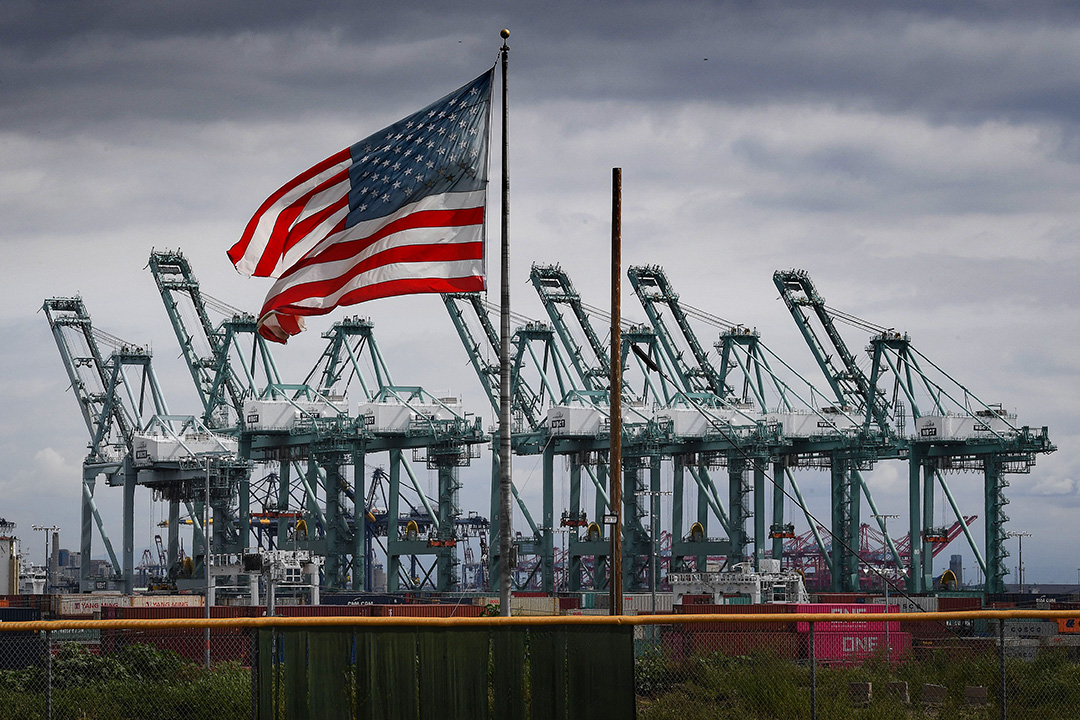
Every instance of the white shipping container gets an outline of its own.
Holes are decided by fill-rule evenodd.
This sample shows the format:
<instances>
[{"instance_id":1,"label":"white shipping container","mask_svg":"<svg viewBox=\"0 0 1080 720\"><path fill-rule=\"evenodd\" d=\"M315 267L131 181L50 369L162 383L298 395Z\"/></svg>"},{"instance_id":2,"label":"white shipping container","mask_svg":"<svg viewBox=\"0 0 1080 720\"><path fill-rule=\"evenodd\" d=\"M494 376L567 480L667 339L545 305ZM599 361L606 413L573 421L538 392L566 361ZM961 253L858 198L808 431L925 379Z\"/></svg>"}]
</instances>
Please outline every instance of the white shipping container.
<instances>
[{"instance_id":1,"label":"white shipping container","mask_svg":"<svg viewBox=\"0 0 1080 720\"><path fill-rule=\"evenodd\" d=\"M624 613L629 614L648 613L653 611L653 601L651 593L636 593L634 594L624 594L623 603ZM674 594L666 592L657 592L655 599L655 608L657 613L669 613L673 611Z\"/></svg>"},{"instance_id":2,"label":"white shipping container","mask_svg":"<svg viewBox=\"0 0 1080 720\"><path fill-rule=\"evenodd\" d=\"M554 597L511 597L511 614L515 616L547 616L559 614L559 605L558 598Z\"/></svg>"},{"instance_id":3,"label":"white shipping container","mask_svg":"<svg viewBox=\"0 0 1080 720\"><path fill-rule=\"evenodd\" d=\"M237 452L238 444L235 439L204 434L191 434L182 436L178 439L167 435L133 435L134 461L135 466L145 467L157 462L173 462L207 453Z\"/></svg>"},{"instance_id":4,"label":"white shipping container","mask_svg":"<svg viewBox=\"0 0 1080 720\"><path fill-rule=\"evenodd\" d=\"M548 412L548 425L550 433L554 436L596 436L599 432L602 419L602 414L598 409L578 406L552 406Z\"/></svg>"},{"instance_id":5,"label":"white shipping container","mask_svg":"<svg viewBox=\"0 0 1080 720\"><path fill-rule=\"evenodd\" d=\"M928 415L917 419L915 425L915 438L919 440L957 440L977 438L991 438L997 436L1009 436L1015 434L1008 424L1006 417L995 415L976 417L957 415Z\"/></svg>"},{"instance_id":6,"label":"white shipping container","mask_svg":"<svg viewBox=\"0 0 1080 720\"><path fill-rule=\"evenodd\" d=\"M771 413L766 416L766 422L779 424L784 437L808 437L841 433L841 432L855 428L855 422L844 414L832 412L824 412L820 414L805 412L792 412L788 413Z\"/></svg>"},{"instance_id":7,"label":"white shipping container","mask_svg":"<svg viewBox=\"0 0 1080 720\"><path fill-rule=\"evenodd\" d=\"M129 599L129 607L138 608L203 607L203 596L199 595L146 595L142 596L131 596Z\"/></svg>"},{"instance_id":8,"label":"white shipping container","mask_svg":"<svg viewBox=\"0 0 1080 720\"><path fill-rule=\"evenodd\" d=\"M936 612L938 609L938 598L930 596L917 596L908 598L890 595L888 605L897 608L897 612ZM875 604L885 604L885 597L876 597L871 601Z\"/></svg>"},{"instance_id":9,"label":"white shipping container","mask_svg":"<svg viewBox=\"0 0 1080 720\"><path fill-rule=\"evenodd\" d=\"M119 594L77 594L55 595L53 599L53 612L63 617L80 616L91 616L96 612L100 612L103 607L129 607L130 598Z\"/></svg>"},{"instance_id":10,"label":"white shipping container","mask_svg":"<svg viewBox=\"0 0 1080 720\"><path fill-rule=\"evenodd\" d=\"M380 433L403 433L408 430L414 414L406 405L399 403L361 403L358 408L357 414L363 421L364 427L371 432Z\"/></svg>"},{"instance_id":11,"label":"white shipping container","mask_svg":"<svg viewBox=\"0 0 1080 720\"><path fill-rule=\"evenodd\" d=\"M324 418L333 418L347 414L348 408L347 401L343 398L331 400L247 400L244 405L244 423L249 430L272 431L287 431L293 428L299 421Z\"/></svg>"},{"instance_id":12,"label":"white shipping container","mask_svg":"<svg viewBox=\"0 0 1080 720\"><path fill-rule=\"evenodd\" d=\"M695 409L687 408L669 408L658 411L656 417L657 422L664 426L669 426L673 435L684 437L699 437L706 434L710 426L709 422L701 412Z\"/></svg>"}]
</instances>

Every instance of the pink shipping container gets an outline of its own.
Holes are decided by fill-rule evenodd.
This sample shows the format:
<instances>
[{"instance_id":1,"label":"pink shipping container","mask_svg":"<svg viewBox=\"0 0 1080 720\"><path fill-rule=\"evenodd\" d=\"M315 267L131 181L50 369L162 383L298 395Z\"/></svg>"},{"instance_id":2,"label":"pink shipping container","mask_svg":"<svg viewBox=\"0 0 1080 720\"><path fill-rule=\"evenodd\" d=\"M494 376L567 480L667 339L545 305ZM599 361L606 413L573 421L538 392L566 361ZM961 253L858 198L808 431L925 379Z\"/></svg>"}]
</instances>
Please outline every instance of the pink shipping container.
<instances>
[{"instance_id":1,"label":"pink shipping container","mask_svg":"<svg viewBox=\"0 0 1080 720\"><path fill-rule=\"evenodd\" d=\"M876 656L884 657L886 645L886 637L884 632L815 632L814 639L815 661L835 665L856 665ZM912 640L910 633L889 632L890 660L894 662L904 659L911 654Z\"/></svg>"},{"instance_id":2,"label":"pink shipping container","mask_svg":"<svg viewBox=\"0 0 1080 720\"><path fill-rule=\"evenodd\" d=\"M888 609L886 605L872 604L810 604L795 606L798 613L818 613L827 614L842 613L874 615L884 615ZM885 632L887 623L883 620L868 621L860 620L842 620L840 621L827 621L815 623L815 631L819 633L837 632L850 630L861 632ZM900 623L892 620L888 625L889 632L900 632ZM799 622L797 628L798 632L803 633L809 632L809 622Z\"/></svg>"}]
</instances>

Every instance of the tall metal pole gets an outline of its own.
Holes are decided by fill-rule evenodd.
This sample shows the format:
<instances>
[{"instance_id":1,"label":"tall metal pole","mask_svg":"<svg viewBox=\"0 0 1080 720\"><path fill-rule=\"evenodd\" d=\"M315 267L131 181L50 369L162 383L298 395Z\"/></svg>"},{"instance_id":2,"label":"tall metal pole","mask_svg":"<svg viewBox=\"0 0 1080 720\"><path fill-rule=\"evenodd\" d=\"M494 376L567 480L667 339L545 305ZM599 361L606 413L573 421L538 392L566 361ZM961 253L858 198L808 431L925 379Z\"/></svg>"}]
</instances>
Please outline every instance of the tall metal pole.
<instances>
[{"instance_id":1,"label":"tall metal pole","mask_svg":"<svg viewBox=\"0 0 1080 720\"><path fill-rule=\"evenodd\" d=\"M1024 568L1022 554L1022 546L1023 538L1032 536L1031 532L1023 531L1006 532L1006 537L1016 537L1018 540L1018 577L1019 591L1022 595L1024 592Z\"/></svg>"},{"instance_id":2,"label":"tall metal pole","mask_svg":"<svg viewBox=\"0 0 1080 720\"><path fill-rule=\"evenodd\" d=\"M510 360L509 209L508 122L508 46L506 42L510 34L509 29L503 29L500 34L504 41L500 51L502 70L502 202L501 235L500 378L499 461L500 465L499 492L500 499L499 522L500 534L499 538L500 556L499 569L500 615L509 617L511 608L512 557L511 438Z\"/></svg>"},{"instance_id":3,"label":"tall metal pole","mask_svg":"<svg viewBox=\"0 0 1080 720\"><path fill-rule=\"evenodd\" d=\"M51 568L50 539L51 535L57 533L61 528L57 526L51 526L33 525L32 529L36 531L42 531L45 535L45 553L44 557L45 583L43 590L44 594L49 594L52 583Z\"/></svg>"},{"instance_id":4,"label":"tall metal pole","mask_svg":"<svg viewBox=\"0 0 1080 720\"><path fill-rule=\"evenodd\" d=\"M610 411L610 458L611 510L617 520L612 528L611 549L611 576L609 587L611 615L623 615L622 536L621 400L621 334L620 330L621 298L621 168L613 168L612 207L611 274Z\"/></svg>"},{"instance_id":5,"label":"tall metal pole","mask_svg":"<svg viewBox=\"0 0 1080 720\"><path fill-rule=\"evenodd\" d=\"M210 461L209 456L206 460L205 473L205 493L203 513L204 563L204 568L206 584L206 589L204 599L204 615L206 619L210 619L211 590L210 552L211 548L210 517ZM208 624L204 631L204 654L205 666L209 671L211 660L210 637L210 628Z\"/></svg>"},{"instance_id":6,"label":"tall metal pole","mask_svg":"<svg viewBox=\"0 0 1080 720\"><path fill-rule=\"evenodd\" d=\"M885 625L886 655L887 664L891 660L891 648L888 616L889 610L889 590L890 582L889 573L883 568L884 573L883 577L884 581L884 594L886 618ZM873 517L882 521L885 538L885 548L887 548L890 540L887 529L887 523L889 519L898 519L900 515L894 514L875 514ZM883 548L882 559L886 558L886 553Z\"/></svg>"}]
</instances>

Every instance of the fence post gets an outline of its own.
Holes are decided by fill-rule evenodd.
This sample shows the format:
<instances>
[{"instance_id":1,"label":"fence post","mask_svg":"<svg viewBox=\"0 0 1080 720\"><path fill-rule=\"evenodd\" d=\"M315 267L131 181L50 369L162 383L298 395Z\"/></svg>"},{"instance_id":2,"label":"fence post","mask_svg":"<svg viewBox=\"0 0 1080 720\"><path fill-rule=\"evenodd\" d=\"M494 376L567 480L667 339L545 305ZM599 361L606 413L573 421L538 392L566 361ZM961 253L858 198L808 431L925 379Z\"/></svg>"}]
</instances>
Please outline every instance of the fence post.
<instances>
[{"instance_id":1,"label":"fence post","mask_svg":"<svg viewBox=\"0 0 1080 720\"><path fill-rule=\"evenodd\" d=\"M53 668L51 646L51 631L45 629L44 633L44 647L46 662L46 720L52 720L52 704Z\"/></svg>"},{"instance_id":2,"label":"fence post","mask_svg":"<svg viewBox=\"0 0 1080 720\"><path fill-rule=\"evenodd\" d=\"M1006 699L1007 699L1006 686L1006 669L1005 636L1005 619L998 619L999 631L999 653L1000 675L1000 711L1002 720L1006 720L1007 716Z\"/></svg>"},{"instance_id":3,"label":"fence post","mask_svg":"<svg viewBox=\"0 0 1080 720\"><path fill-rule=\"evenodd\" d=\"M816 662L815 623L811 621L809 624L809 652L811 676L810 687L811 720L816 720Z\"/></svg>"},{"instance_id":4,"label":"fence post","mask_svg":"<svg viewBox=\"0 0 1080 720\"><path fill-rule=\"evenodd\" d=\"M249 628L250 683L251 699L251 716L252 720L258 720L259 714L259 667L261 659L259 651L259 632L258 628Z\"/></svg>"}]
</instances>

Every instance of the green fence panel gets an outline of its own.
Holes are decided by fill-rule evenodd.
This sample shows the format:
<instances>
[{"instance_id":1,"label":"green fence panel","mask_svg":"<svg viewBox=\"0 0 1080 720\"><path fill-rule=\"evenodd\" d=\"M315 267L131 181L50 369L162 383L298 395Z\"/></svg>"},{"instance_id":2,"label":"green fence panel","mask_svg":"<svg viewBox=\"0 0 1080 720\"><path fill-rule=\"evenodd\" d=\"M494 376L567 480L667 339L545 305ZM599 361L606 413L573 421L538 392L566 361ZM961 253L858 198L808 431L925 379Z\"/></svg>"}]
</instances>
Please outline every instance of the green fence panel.
<instances>
[{"instance_id":1,"label":"green fence panel","mask_svg":"<svg viewBox=\"0 0 1080 720\"><path fill-rule=\"evenodd\" d=\"M501 720L505 718L525 718L526 714L525 686L526 628L504 627L492 628L492 661L493 717Z\"/></svg>"},{"instance_id":2,"label":"green fence panel","mask_svg":"<svg viewBox=\"0 0 1080 720\"><path fill-rule=\"evenodd\" d=\"M284 706L286 718L292 719L306 717L307 713L308 671L307 664L307 632L300 629L290 629L280 632L284 644L284 670L282 676L282 683L284 690Z\"/></svg>"},{"instance_id":3,"label":"green fence panel","mask_svg":"<svg viewBox=\"0 0 1080 720\"><path fill-rule=\"evenodd\" d=\"M309 672L309 699L310 717L328 720L352 720L352 711L350 699L353 632L336 629L313 629L308 632Z\"/></svg>"},{"instance_id":4,"label":"green fence panel","mask_svg":"<svg viewBox=\"0 0 1080 720\"><path fill-rule=\"evenodd\" d=\"M594 720L598 717L611 718L633 718L635 714L633 627L604 626L592 627L568 628L566 632L567 707L570 719Z\"/></svg>"},{"instance_id":5,"label":"green fence panel","mask_svg":"<svg viewBox=\"0 0 1080 720\"><path fill-rule=\"evenodd\" d=\"M386 628L368 629L357 629L356 638L356 717L360 719L383 720L416 720L419 715L417 687L417 631L412 628Z\"/></svg>"},{"instance_id":6,"label":"green fence panel","mask_svg":"<svg viewBox=\"0 0 1080 720\"><path fill-rule=\"evenodd\" d=\"M566 720L566 634L565 629L543 626L532 628L529 632L529 673L531 697L531 720Z\"/></svg>"},{"instance_id":7,"label":"green fence panel","mask_svg":"<svg viewBox=\"0 0 1080 720\"><path fill-rule=\"evenodd\" d=\"M444 720L448 718L468 718L472 720L485 720L489 717L488 696L488 680L489 634L487 629L456 629L422 630L417 633L418 649L420 714L421 720Z\"/></svg>"},{"instance_id":8,"label":"green fence panel","mask_svg":"<svg viewBox=\"0 0 1080 720\"><path fill-rule=\"evenodd\" d=\"M274 647L275 631L271 629L261 629L258 633L258 716L259 720L272 720L276 717L275 710L275 681L276 665L274 653Z\"/></svg>"}]
</instances>

